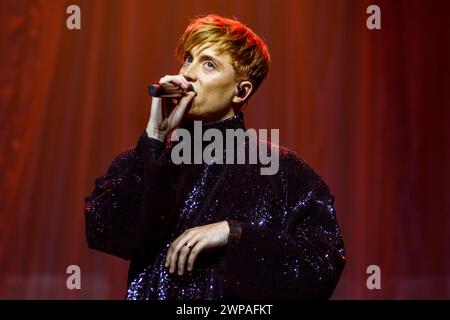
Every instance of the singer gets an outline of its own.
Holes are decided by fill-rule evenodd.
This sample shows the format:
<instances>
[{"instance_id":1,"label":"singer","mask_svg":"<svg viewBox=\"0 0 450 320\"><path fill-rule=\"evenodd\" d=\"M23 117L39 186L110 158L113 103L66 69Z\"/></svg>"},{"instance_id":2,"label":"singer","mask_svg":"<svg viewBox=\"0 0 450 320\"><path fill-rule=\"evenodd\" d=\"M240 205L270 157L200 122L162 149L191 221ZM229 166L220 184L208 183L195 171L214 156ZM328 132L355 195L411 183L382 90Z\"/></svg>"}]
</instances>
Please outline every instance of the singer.
<instances>
[{"instance_id":1,"label":"singer","mask_svg":"<svg viewBox=\"0 0 450 320\"><path fill-rule=\"evenodd\" d=\"M86 235L89 247L130 260L126 299L178 300L196 299L327 299L332 295L345 264L344 248L333 205L334 199L327 185L320 176L293 151L266 142L279 153L279 170L274 175L260 175L261 164L234 164L226 163L176 164L171 160L171 151L177 143L169 137L180 127L193 133L195 121L202 121L201 130L215 129L216 133L225 134L226 130L245 130L243 110L268 73L270 58L267 46L254 32L240 22L215 15L208 15L193 20L182 35L176 50L181 66L178 75L165 75L158 82L163 87L177 86L178 98L160 96L152 98L149 120L135 147L124 152L113 160L106 174L97 179L92 193L85 198ZM243 144L246 149L256 142L249 139Z\"/></svg>"}]
</instances>

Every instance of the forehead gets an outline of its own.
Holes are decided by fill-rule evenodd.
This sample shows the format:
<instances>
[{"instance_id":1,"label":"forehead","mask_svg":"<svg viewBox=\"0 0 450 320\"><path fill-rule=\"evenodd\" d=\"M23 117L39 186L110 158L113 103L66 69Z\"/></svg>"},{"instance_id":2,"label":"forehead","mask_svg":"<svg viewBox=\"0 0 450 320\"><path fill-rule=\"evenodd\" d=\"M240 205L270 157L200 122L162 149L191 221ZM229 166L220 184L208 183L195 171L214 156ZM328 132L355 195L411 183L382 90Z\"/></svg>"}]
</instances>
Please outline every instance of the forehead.
<instances>
[{"instance_id":1,"label":"forehead","mask_svg":"<svg viewBox=\"0 0 450 320\"><path fill-rule=\"evenodd\" d=\"M209 43L201 44L197 45L190 49L190 53L194 56L210 56L218 60L223 63L227 63L231 65L231 57L227 52L220 50L219 51L219 46L217 44L208 42Z\"/></svg>"}]
</instances>

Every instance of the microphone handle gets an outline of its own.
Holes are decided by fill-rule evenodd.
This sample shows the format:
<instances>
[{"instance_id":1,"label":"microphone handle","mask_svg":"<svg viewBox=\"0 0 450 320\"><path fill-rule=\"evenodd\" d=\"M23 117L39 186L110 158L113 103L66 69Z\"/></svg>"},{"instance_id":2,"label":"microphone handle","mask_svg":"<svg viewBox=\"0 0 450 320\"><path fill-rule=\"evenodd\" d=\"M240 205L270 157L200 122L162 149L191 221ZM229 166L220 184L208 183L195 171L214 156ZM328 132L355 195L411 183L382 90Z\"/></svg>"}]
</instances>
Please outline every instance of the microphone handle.
<instances>
[{"instance_id":1,"label":"microphone handle","mask_svg":"<svg viewBox=\"0 0 450 320\"><path fill-rule=\"evenodd\" d=\"M154 83L150 85L149 84L148 90L150 95L154 97L167 98L176 98L184 96L184 92L183 89L178 86L174 84L164 84ZM192 83L188 89L188 91L195 91L192 85Z\"/></svg>"}]
</instances>

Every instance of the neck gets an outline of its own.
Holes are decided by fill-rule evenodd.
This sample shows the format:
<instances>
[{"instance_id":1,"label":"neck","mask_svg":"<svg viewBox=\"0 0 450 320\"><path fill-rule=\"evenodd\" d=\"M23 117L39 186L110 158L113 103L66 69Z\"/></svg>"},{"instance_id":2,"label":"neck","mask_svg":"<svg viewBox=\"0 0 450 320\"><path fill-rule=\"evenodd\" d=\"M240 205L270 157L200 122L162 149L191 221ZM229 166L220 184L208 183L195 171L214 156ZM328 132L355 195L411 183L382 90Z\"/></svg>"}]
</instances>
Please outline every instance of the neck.
<instances>
[{"instance_id":1,"label":"neck","mask_svg":"<svg viewBox=\"0 0 450 320\"><path fill-rule=\"evenodd\" d=\"M179 128L183 128L187 130L193 132L194 124L197 129L201 126L202 134L206 130L212 128L217 129L225 133L225 129L238 129L240 128L245 130L245 126L242 112L239 113L223 119L212 121L196 120L185 118L184 117L180 123Z\"/></svg>"},{"instance_id":2,"label":"neck","mask_svg":"<svg viewBox=\"0 0 450 320\"><path fill-rule=\"evenodd\" d=\"M198 115L189 114L189 112L185 112L184 118L188 119L192 121L201 121L204 123L214 122L219 121L225 120L234 116L238 113L232 108L230 108L223 113L217 114L210 114L198 116Z\"/></svg>"},{"instance_id":3,"label":"neck","mask_svg":"<svg viewBox=\"0 0 450 320\"><path fill-rule=\"evenodd\" d=\"M166 147L170 150L180 143L175 154L180 156L185 163L198 164L209 161L202 158L206 147L214 148L218 147L218 150L223 150L223 155L217 155L219 158L226 157L226 154L227 138L230 133L229 130L236 132L236 130L246 131L242 112L223 120L206 122L183 118L178 128L173 132L169 141ZM180 150L183 150L182 155L180 155ZM237 147L233 143L233 148ZM214 155L219 151L214 151ZM235 155L238 156L236 151Z\"/></svg>"}]
</instances>

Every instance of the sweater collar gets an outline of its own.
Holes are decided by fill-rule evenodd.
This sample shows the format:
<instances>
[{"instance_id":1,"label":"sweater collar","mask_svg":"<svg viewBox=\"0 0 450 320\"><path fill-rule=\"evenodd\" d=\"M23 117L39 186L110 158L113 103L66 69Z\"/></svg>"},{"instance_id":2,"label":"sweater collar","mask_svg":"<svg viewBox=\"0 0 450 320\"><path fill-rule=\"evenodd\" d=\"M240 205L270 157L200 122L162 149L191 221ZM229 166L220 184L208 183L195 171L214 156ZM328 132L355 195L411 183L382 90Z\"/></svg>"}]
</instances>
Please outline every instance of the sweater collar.
<instances>
[{"instance_id":1,"label":"sweater collar","mask_svg":"<svg viewBox=\"0 0 450 320\"><path fill-rule=\"evenodd\" d=\"M225 134L227 129L243 129L245 132L245 126L243 113L239 111L239 113L229 118L222 120L209 122L205 122L201 121L202 134L206 130L214 128L219 130ZM183 128L188 130L189 132L193 132L194 128L194 121L190 119L184 118L180 123L179 128ZM198 122L197 125L198 127Z\"/></svg>"}]
</instances>

